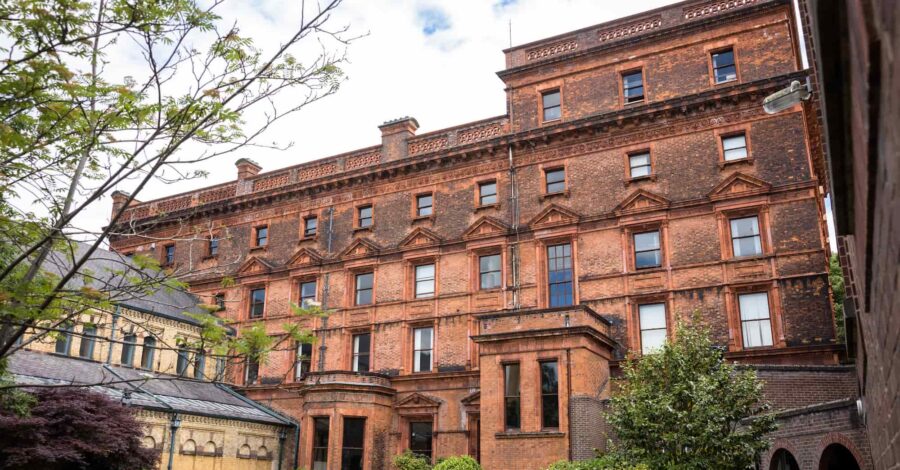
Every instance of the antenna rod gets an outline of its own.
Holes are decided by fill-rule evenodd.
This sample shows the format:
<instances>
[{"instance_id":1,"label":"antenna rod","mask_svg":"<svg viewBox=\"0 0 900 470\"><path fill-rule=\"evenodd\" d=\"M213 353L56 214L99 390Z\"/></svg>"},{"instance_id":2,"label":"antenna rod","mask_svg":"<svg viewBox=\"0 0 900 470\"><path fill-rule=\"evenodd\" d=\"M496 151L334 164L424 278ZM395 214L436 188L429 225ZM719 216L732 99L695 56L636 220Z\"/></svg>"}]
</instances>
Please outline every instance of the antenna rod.
<instances>
[{"instance_id":1,"label":"antenna rod","mask_svg":"<svg viewBox=\"0 0 900 470\"><path fill-rule=\"evenodd\" d=\"M512 45L512 26L511 17L509 20L508 26L509 25L508 29L509 31L509 46L511 49Z\"/></svg>"}]
</instances>

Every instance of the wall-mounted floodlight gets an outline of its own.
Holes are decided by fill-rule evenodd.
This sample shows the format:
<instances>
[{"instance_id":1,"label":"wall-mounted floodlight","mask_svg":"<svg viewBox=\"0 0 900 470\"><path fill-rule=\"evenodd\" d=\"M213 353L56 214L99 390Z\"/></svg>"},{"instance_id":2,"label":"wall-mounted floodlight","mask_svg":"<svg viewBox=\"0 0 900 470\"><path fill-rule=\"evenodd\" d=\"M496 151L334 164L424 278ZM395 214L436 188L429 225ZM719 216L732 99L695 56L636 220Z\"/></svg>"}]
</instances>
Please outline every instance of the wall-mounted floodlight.
<instances>
[{"instance_id":1,"label":"wall-mounted floodlight","mask_svg":"<svg viewBox=\"0 0 900 470\"><path fill-rule=\"evenodd\" d=\"M766 113L770 114L774 114L789 108L802 101L809 99L810 93L808 86L795 80L788 87L770 95L763 100L763 107Z\"/></svg>"}]
</instances>

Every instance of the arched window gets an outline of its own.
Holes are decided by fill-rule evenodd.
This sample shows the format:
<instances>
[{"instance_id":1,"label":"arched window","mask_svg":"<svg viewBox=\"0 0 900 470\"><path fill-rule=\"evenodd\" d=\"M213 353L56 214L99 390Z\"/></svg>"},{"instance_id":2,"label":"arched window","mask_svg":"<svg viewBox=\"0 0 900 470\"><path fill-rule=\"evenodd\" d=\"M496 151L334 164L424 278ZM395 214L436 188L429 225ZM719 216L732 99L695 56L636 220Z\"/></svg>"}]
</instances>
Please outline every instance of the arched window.
<instances>
[{"instance_id":1,"label":"arched window","mask_svg":"<svg viewBox=\"0 0 900 470\"><path fill-rule=\"evenodd\" d=\"M156 344L156 339L150 336L144 338L142 351L141 362L141 368L151 370L153 369Z\"/></svg>"},{"instance_id":2,"label":"arched window","mask_svg":"<svg viewBox=\"0 0 900 470\"><path fill-rule=\"evenodd\" d=\"M189 439L183 443L181 449L181 454L192 455L196 454L196 445L195 441Z\"/></svg>"},{"instance_id":3,"label":"arched window","mask_svg":"<svg viewBox=\"0 0 900 470\"><path fill-rule=\"evenodd\" d=\"M769 468L771 470L800 470L798 463L792 454L785 449L778 449L773 455Z\"/></svg>"}]
</instances>

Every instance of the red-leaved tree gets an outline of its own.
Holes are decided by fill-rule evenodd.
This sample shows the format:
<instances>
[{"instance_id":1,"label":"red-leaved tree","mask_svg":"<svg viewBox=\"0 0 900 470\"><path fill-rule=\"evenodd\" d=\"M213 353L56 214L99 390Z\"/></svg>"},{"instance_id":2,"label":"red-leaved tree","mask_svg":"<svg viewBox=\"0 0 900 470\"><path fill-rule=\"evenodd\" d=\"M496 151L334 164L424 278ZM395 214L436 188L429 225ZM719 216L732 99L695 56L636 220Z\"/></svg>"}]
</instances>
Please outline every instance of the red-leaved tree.
<instances>
[{"instance_id":1,"label":"red-leaved tree","mask_svg":"<svg viewBox=\"0 0 900 470\"><path fill-rule=\"evenodd\" d=\"M14 470L34 469L57 470L91 469L96 470L138 470L156 468L160 455L159 451L141 446L142 426L135 418L131 410L104 396L83 388L64 388L39 389L32 393L36 400L27 416L21 416L12 411L0 409L0 468Z\"/></svg>"}]
</instances>

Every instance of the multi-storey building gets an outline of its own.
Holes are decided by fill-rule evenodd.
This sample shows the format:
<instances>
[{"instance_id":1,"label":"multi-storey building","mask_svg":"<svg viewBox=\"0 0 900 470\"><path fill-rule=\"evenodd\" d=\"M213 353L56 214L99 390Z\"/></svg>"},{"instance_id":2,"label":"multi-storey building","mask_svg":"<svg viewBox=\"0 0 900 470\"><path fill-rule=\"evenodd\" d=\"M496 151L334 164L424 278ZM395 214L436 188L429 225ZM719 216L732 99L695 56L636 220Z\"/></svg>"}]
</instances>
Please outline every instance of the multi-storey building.
<instances>
[{"instance_id":1,"label":"multi-storey building","mask_svg":"<svg viewBox=\"0 0 900 470\"><path fill-rule=\"evenodd\" d=\"M676 321L700 315L729 360L757 367L782 424L760 468L827 468L834 457L822 450L838 445L865 469L869 464L865 433L856 422L856 381L852 366L840 364L843 349L836 337L829 294L823 198L824 163L818 141L810 135L810 102L770 116L761 107L763 98L795 81L805 81L792 5L786 0L689 1L505 50L507 68L499 73L508 97L506 115L419 135L415 118L384 122L380 145L265 173L250 159L237 160L237 181L125 208L113 246L116 251L152 253L190 283L195 294L225 303L224 315L240 327L262 322L275 335L295 305L314 299L332 312L328 318L302 320L319 341L272 353L264 364L249 364L231 377L254 399L265 401L301 421L300 461L311 468L380 469L405 448L432 457L469 453L489 469L539 469L558 459L587 458L607 441L602 415L619 362L629 355L649 354L671 334ZM127 195L116 193L112 212L121 210Z\"/></svg>"},{"instance_id":2,"label":"multi-storey building","mask_svg":"<svg viewBox=\"0 0 900 470\"><path fill-rule=\"evenodd\" d=\"M91 286L112 295L114 307L90 309L58 325L43 323L29 329L16 346L18 350L10 356L8 370L17 383L27 386L88 386L93 390L134 409L135 416L143 426L142 445L159 449L161 456L158 468L190 469L269 470L288 468L295 462L296 422L242 396L221 382L229 361L223 356L208 355L184 348L185 341L194 345L204 327L193 314L199 312L200 299L183 290L153 286L152 271L143 271L120 254L98 249L79 271L92 280ZM70 258L62 253L53 253L46 265L68 269ZM76 245L76 255L84 254L86 246ZM56 331L55 335L47 335L48 328Z\"/></svg>"}]
</instances>

